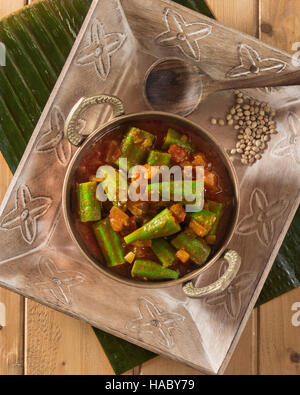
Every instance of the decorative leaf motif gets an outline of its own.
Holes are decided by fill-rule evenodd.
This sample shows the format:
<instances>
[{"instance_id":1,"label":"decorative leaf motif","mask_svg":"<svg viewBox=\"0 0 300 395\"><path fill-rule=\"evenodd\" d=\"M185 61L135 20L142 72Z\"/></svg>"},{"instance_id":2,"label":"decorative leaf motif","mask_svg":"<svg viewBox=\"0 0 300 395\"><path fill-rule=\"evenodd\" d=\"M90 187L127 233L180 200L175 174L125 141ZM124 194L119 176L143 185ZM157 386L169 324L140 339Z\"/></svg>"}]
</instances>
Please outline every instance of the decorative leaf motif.
<instances>
[{"instance_id":1,"label":"decorative leaf motif","mask_svg":"<svg viewBox=\"0 0 300 395\"><path fill-rule=\"evenodd\" d=\"M231 78L236 78L246 76L250 74L258 74L265 73L271 71L278 73L282 72L287 66L287 63L279 59L273 58L268 58L262 59L256 50L246 44L241 44L238 48L240 64L236 67L227 72L226 77Z\"/></svg>"},{"instance_id":2,"label":"decorative leaf motif","mask_svg":"<svg viewBox=\"0 0 300 395\"><path fill-rule=\"evenodd\" d=\"M257 276L252 273L248 272L246 273L242 273L237 276L226 290L220 293L205 298L206 303L209 305L223 305L228 315L233 319L237 319L241 312L242 306L242 297L243 295L253 283ZM219 279L224 273L227 265L224 261L220 267L219 274Z\"/></svg>"},{"instance_id":3,"label":"decorative leaf motif","mask_svg":"<svg viewBox=\"0 0 300 395\"><path fill-rule=\"evenodd\" d=\"M168 348L172 348L174 344L173 330L177 329L177 324L184 321L185 317L177 313L160 312L158 308L150 301L144 297L140 297L138 300L139 318L133 320L129 322L125 327L131 331L135 331L139 333L147 333L151 335L156 342Z\"/></svg>"},{"instance_id":4,"label":"decorative leaf motif","mask_svg":"<svg viewBox=\"0 0 300 395\"><path fill-rule=\"evenodd\" d=\"M262 244L268 247L274 238L275 226L276 220L282 215L289 205L288 201L282 199L269 203L265 194L262 190L256 188L252 193L250 199L250 214L243 218L237 226L237 234L245 236L255 233Z\"/></svg>"},{"instance_id":5,"label":"decorative leaf motif","mask_svg":"<svg viewBox=\"0 0 300 395\"><path fill-rule=\"evenodd\" d=\"M284 138L277 143L274 147L271 152L272 155L279 158L291 156L299 166L300 162L300 120L296 114L291 111L288 115L288 123L289 127L285 131L286 134Z\"/></svg>"},{"instance_id":6,"label":"decorative leaf motif","mask_svg":"<svg viewBox=\"0 0 300 395\"><path fill-rule=\"evenodd\" d=\"M121 48L126 38L126 34L120 33L106 33L105 30L104 25L97 17L93 22L87 38L87 46L80 51L76 61L77 65L83 66L90 65L94 65L97 73L102 80L106 80L111 70L111 56Z\"/></svg>"},{"instance_id":7,"label":"decorative leaf motif","mask_svg":"<svg viewBox=\"0 0 300 395\"><path fill-rule=\"evenodd\" d=\"M64 129L65 119L64 115L61 111L58 106L54 106L51 113L50 118L50 126L49 130L45 133L41 135L37 142L36 149L37 152L50 152L54 150L57 156L59 162L64 166L70 161L72 153L70 144L64 137Z\"/></svg>"},{"instance_id":8,"label":"decorative leaf motif","mask_svg":"<svg viewBox=\"0 0 300 395\"><path fill-rule=\"evenodd\" d=\"M71 288L83 283L86 279L84 275L78 272L72 271L59 271L54 262L50 258L42 256L38 264L38 269L41 281L32 285L44 290L49 291L52 296L57 300L63 304L68 305L72 305L72 295Z\"/></svg>"},{"instance_id":9,"label":"decorative leaf motif","mask_svg":"<svg viewBox=\"0 0 300 395\"><path fill-rule=\"evenodd\" d=\"M164 12L164 19L167 29L167 30L155 38L156 43L161 46L178 47L184 55L196 61L200 61L200 50L198 42L199 40L204 38L211 34L212 28L210 25L198 22L188 23L179 13L168 8L166 8Z\"/></svg>"},{"instance_id":10,"label":"decorative leaf motif","mask_svg":"<svg viewBox=\"0 0 300 395\"><path fill-rule=\"evenodd\" d=\"M52 203L52 199L45 197L40 197L32 198L29 188L25 185L18 187L16 195L15 208L11 211L5 216L0 224L0 229L9 230L20 229L23 238L26 243L31 244L35 241L37 234L37 227L38 219L44 215L45 215Z\"/></svg>"}]
</instances>

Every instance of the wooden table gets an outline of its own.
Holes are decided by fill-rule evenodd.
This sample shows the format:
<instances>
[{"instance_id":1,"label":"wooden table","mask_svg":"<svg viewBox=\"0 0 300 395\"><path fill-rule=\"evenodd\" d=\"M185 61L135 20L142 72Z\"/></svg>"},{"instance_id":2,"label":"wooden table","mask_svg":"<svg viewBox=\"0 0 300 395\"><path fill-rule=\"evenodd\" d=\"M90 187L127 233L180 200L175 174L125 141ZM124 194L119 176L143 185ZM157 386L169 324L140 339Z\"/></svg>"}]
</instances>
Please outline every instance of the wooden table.
<instances>
[{"instance_id":1,"label":"wooden table","mask_svg":"<svg viewBox=\"0 0 300 395\"><path fill-rule=\"evenodd\" d=\"M2 328L0 323L0 375L65 374L113 374L112 369L91 328L86 324L0 288L0 311L5 305L6 315L6 326ZM300 287L254 310L227 370L226 374L300 374L300 326L295 326L299 320L294 318L294 326L291 319L296 312L291 309L300 306ZM300 31L300 0L207 0L218 20L228 25L252 35L258 36L264 41L292 53L292 43L299 41ZM159 357L127 373L132 374L198 374L194 370L176 362ZM1 0L0 9L0 17L12 12L33 1L27 0ZM2 199L11 179L11 174L1 155L0 160L0 200Z\"/></svg>"}]
</instances>

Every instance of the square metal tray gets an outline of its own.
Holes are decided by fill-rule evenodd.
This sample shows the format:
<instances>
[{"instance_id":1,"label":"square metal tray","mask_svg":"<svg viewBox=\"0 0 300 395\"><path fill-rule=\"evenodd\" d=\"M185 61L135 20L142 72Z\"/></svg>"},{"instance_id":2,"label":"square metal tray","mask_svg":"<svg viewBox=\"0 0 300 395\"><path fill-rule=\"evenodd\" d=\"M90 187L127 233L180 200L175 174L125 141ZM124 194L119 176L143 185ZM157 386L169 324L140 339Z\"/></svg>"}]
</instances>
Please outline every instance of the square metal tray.
<instances>
[{"instance_id":1,"label":"square metal tray","mask_svg":"<svg viewBox=\"0 0 300 395\"><path fill-rule=\"evenodd\" d=\"M65 313L86 321L92 325L155 352L185 363L205 373L223 373L250 314L300 201L300 115L299 88L257 89L245 91L251 96L271 104L277 112L278 135L273 136L262 159L250 168L234 162L240 183L242 203L239 224L230 246L242 255L242 265L237 277L229 288L220 294L202 299L189 299L183 294L181 286L152 290L129 287L112 280L101 274L86 261L68 235L61 210L61 195L64 176L74 150L63 137L64 120L79 97L100 93L116 94L124 102L127 114L148 109L144 99L142 86L147 69L158 59L175 56L200 65L204 72L216 79L236 78L239 74L251 77L250 67L254 64L260 73L283 73L294 69L289 55L240 32L235 31L168 0L95 0L92 5L64 68L40 119L2 204L0 214L0 285ZM235 145L236 134L229 125L221 128L210 125L210 117L222 118L233 101L232 92L216 93L199 106L189 118L216 137L227 150ZM82 121L85 130L91 131L109 119L110 109L99 107L88 113ZM198 286L214 281L225 267L220 261L196 280ZM179 40L176 33L186 33L185 40Z\"/></svg>"}]
</instances>

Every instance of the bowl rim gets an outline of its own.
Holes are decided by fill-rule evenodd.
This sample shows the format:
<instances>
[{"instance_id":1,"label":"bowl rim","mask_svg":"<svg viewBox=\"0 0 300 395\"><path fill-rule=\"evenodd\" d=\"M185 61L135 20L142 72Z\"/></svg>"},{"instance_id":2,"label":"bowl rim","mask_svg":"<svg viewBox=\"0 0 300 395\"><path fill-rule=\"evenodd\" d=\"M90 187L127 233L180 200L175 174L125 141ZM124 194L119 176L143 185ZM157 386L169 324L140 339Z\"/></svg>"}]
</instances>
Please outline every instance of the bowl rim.
<instances>
[{"instance_id":1,"label":"bowl rim","mask_svg":"<svg viewBox=\"0 0 300 395\"><path fill-rule=\"evenodd\" d=\"M194 122L179 115L171 113L159 111L142 111L123 115L111 119L94 130L77 150L71 160L66 171L63 184L62 195L62 209L64 218L68 233L83 255L95 268L106 276L113 280L128 286L142 288L154 289L165 288L181 284L193 279L212 267L217 260L221 257L226 250L234 234L236 228L240 210L240 189L237 175L234 167L226 151L209 132L202 128ZM171 118L173 121L182 123L195 129L201 134L218 149L218 154L222 154L222 161L228 171L233 186L234 194L234 212L229 231L218 251L202 266L194 270L186 275L175 280L163 281L153 281L145 282L133 279L131 280L116 274L102 264L97 263L97 260L88 254L80 244L71 225L71 218L68 201L69 196L71 175L74 171L74 167L79 156L85 152L98 134L103 133L103 136L111 130L104 130L125 122L129 121L133 118L146 118L144 117Z\"/></svg>"}]
</instances>

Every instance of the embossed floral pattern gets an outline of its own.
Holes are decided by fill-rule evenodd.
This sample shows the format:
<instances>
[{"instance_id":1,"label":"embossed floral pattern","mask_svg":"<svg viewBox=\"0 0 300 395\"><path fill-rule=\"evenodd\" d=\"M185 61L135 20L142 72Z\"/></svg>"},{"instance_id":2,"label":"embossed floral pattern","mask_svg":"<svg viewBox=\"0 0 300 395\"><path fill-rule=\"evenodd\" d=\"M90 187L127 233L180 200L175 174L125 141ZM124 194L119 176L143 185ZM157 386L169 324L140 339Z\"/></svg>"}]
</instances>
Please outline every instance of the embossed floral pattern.
<instances>
[{"instance_id":1,"label":"embossed floral pattern","mask_svg":"<svg viewBox=\"0 0 300 395\"><path fill-rule=\"evenodd\" d=\"M250 74L259 74L271 71L279 73L283 71L286 67L287 63L282 60L274 58L261 58L257 51L252 48L246 44L241 44L238 48L240 64L229 71L226 75L229 78L234 78L246 76Z\"/></svg>"},{"instance_id":2,"label":"embossed floral pattern","mask_svg":"<svg viewBox=\"0 0 300 395\"><path fill-rule=\"evenodd\" d=\"M106 33L104 25L99 19L95 19L92 24L90 32L87 39L88 43L87 46L80 51L76 61L78 65L86 66L87 65L94 65L97 73L102 80L106 80L110 72L111 68L111 59L112 55L118 51L122 46L126 38L126 35L122 33Z\"/></svg>"},{"instance_id":3,"label":"embossed floral pattern","mask_svg":"<svg viewBox=\"0 0 300 395\"><path fill-rule=\"evenodd\" d=\"M256 188L252 193L250 199L250 214L243 218L237 227L237 234L245 236L250 235L255 233L262 244L268 247L274 239L275 223L283 214L289 205L288 201L275 199L272 203L268 202L266 195L262 190Z\"/></svg>"},{"instance_id":4,"label":"embossed floral pattern","mask_svg":"<svg viewBox=\"0 0 300 395\"><path fill-rule=\"evenodd\" d=\"M196 61L200 61L200 49L198 41L208 36L212 30L212 26L198 22L189 23L177 12L167 8L164 13L164 19L167 29L166 31L156 37L155 42L161 46L178 47L184 55Z\"/></svg>"},{"instance_id":5,"label":"embossed floral pattern","mask_svg":"<svg viewBox=\"0 0 300 395\"><path fill-rule=\"evenodd\" d=\"M143 297L139 297L138 302L139 318L136 319L129 322L126 326L130 331L138 332L138 334L150 334L154 340L161 345L168 348L172 348L174 344L174 339L173 332L177 327L179 322L184 322L185 317L177 313L160 312L160 310L150 301Z\"/></svg>"},{"instance_id":6,"label":"embossed floral pattern","mask_svg":"<svg viewBox=\"0 0 300 395\"><path fill-rule=\"evenodd\" d=\"M256 275L247 271L246 273L242 273L237 276L226 290L220 293L205 298L206 303L209 305L220 305L224 307L227 313L231 318L236 319L241 312L242 306L242 297L244 293L253 285L253 281L256 279ZM220 267L219 274L219 279L224 273L227 265L224 261Z\"/></svg>"},{"instance_id":7,"label":"embossed floral pattern","mask_svg":"<svg viewBox=\"0 0 300 395\"><path fill-rule=\"evenodd\" d=\"M20 229L23 238L26 243L31 244L36 240L38 225L38 219L44 215L45 215L52 203L52 199L45 197L32 197L29 188L25 185L21 185L16 192L15 208L8 213L3 219L0 224L0 229L9 230Z\"/></svg>"},{"instance_id":8,"label":"embossed floral pattern","mask_svg":"<svg viewBox=\"0 0 300 395\"><path fill-rule=\"evenodd\" d=\"M51 112L50 119L50 125L49 130L44 133L40 137L37 142L36 149L37 152L48 152L55 151L59 162L63 165L65 165L70 161L71 155L71 146L69 142L64 137L64 130L65 118L63 114L57 106L54 106Z\"/></svg>"},{"instance_id":9,"label":"embossed floral pattern","mask_svg":"<svg viewBox=\"0 0 300 395\"><path fill-rule=\"evenodd\" d=\"M274 147L271 152L273 156L281 158L290 156L299 166L300 162L300 120L296 114L291 111L288 115L288 123L289 127L285 131L285 137L278 142Z\"/></svg>"},{"instance_id":10,"label":"embossed floral pattern","mask_svg":"<svg viewBox=\"0 0 300 395\"><path fill-rule=\"evenodd\" d=\"M71 288L77 286L85 281L85 276L79 272L68 270L70 271L62 271L58 270L54 262L50 258L42 256L38 264L38 268L39 274L41 281L33 284L33 286L46 291L49 291L52 296L57 300L63 304L68 305L72 305L72 293Z\"/></svg>"}]
</instances>

